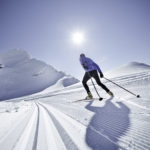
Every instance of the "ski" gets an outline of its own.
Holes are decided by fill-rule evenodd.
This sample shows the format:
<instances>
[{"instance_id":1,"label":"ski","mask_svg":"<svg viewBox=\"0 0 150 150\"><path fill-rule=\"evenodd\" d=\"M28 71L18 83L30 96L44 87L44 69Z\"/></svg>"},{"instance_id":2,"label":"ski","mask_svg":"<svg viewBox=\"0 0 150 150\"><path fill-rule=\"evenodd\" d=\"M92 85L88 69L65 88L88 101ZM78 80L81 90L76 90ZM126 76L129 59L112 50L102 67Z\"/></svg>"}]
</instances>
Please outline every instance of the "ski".
<instances>
[{"instance_id":1,"label":"ski","mask_svg":"<svg viewBox=\"0 0 150 150\"><path fill-rule=\"evenodd\" d=\"M101 101L105 98L101 97L100 98L96 98L88 99L81 99L73 101L73 103L80 102L82 101L87 102L97 100Z\"/></svg>"}]
</instances>

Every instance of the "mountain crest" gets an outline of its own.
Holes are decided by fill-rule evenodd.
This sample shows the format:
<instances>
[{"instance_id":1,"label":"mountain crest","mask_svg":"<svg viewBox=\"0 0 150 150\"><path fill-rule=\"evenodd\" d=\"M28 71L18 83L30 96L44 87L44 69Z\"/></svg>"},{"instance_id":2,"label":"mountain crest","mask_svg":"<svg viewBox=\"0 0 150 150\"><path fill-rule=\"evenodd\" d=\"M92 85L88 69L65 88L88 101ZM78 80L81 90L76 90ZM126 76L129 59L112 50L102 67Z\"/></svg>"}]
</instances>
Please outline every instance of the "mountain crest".
<instances>
[{"instance_id":1,"label":"mountain crest","mask_svg":"<svg viewBox=\"0 0 150 150\"><path fill-rule=\"evenodd\" d=\"M76 83L80 81L72 77L68 77L64 72L58 71L53 67L49 65L48 65L42 61L32 58L26 51L18 49L14 49L14 50L9 51L0 55L0 64L2 65L2 69L0 71L0 78L3 80L0 80L1 89L0 100L8 99L22 96L31 94L42 91L43 90L57 83L59 80L64 78L65 81L60 83L64 85L61 86L68 86ZM63 84L66 81L66 77L68 80L67 84Z\"/></svg>"}]
</instances>

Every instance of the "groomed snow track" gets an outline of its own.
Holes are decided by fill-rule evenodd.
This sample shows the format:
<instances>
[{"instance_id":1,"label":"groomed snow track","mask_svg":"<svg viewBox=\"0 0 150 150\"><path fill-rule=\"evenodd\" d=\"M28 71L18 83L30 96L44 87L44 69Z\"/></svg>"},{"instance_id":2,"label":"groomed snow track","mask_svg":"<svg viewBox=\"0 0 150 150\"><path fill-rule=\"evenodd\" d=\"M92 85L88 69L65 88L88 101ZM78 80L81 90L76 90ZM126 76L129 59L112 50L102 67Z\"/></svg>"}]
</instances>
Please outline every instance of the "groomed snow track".
<instances>
[{"instance_id":1,"label":"groomed snow track","mask_svg":"<svg viewBox=\"0 0 150 150\"><path fill-rule=\"evenodd\" d=\"M116 122L116 126L114 128L110 139L108 135L101 131L99 131L91 125L88 127L82 122L70 116L48 104L39 101L37 102L32 102L33 104L31 109L24 116L19 118L17 124L13 125L9 132L5 134L5 136L0 139L0 147L4 150L42 150L40 149L49 150L58 150L62 149L67 150L85 150L91 149L85 141L85 136L88 128L89 128L99 135L106 139L110 144L114 145L113 149L131 149L150 150L150 132L142 127L148 127L149 123L145 121L141 120L137 118L132 118L137 122L132 126L135 126L127 131L132 134L125 136L125 135L119 139L116 143L113 136L113 132L119 132L121 122ZM104 124L107 128L111 128L111 120L105 120L105 124Z\"/></svg>"},{"instance_id":2,"label":"groomed snow track","mask_svg":"<svg viewBox=\"0 0 150 150\"><path fill-rule=\"evenodd\" d=\"M72 103L74 100L69 98L74 96L77 100L78 98L76 96L79 90L75 91L68 92L68 94L65 90L59 93L50 93L47 95L43 95L20 98L20 100L24 99L24 104L29 104L28 109L24 109L19 108L18 112L8 112L0 113L1 124L2 124L4 120L4 126L0 125L0 150L70 150L124 150L150 150L150 110L148 106L150 106L149 95L145 98L136 99L136 98L125 97L125 93L123 98L117 97L117 96L112 99L106 99L102 102L96 101L90 102L86 102ZM149 83L149 72L145 73L137 74L135 80L134 76L125 77L121 77L115 80L120 84L129 86L132 85L140 85L142 82L142 87L144 86L144 90L149 91L149 87L143 84ZM114 90L122 95L123 92L113 89ZM13 121L5 121L8 120L13 117ZM134 91L136 86L131 87ZM80 92L82 93L82 89Z\"/></svg>"}]
</instances>

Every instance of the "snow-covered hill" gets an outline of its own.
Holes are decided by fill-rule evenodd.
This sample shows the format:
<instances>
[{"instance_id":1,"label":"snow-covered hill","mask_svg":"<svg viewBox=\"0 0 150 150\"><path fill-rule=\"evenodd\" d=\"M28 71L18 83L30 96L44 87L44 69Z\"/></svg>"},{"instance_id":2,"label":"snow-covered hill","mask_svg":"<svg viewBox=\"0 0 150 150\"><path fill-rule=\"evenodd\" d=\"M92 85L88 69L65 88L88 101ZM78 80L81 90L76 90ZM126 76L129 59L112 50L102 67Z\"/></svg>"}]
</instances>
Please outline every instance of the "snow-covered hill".
<instances>
[{"instance_id":1,"label":"snow-covered hill","mask_svg":"<svg viewBox=\"0 0 150 150\"><path fill-rule=\"evenodd\" d=\"M78 80L70 76L67 76L65 73L58 71L51 66L43 62L33 58L31 58L27 52L19 49L19 50L15 49L2 54L0 54L0 64L4 67L0 69L0 79L1 77L0 84L1 85L0 92L0 100L2 100L17 97L35 93L43 90L51 86L52 86L60 80L62 81L64 79L62 83L66 82L60 86L64 87L63 86L65 87L78 82ZM68 80L67 81L67 82L64 81Z\"/></svg>"},{"instance_id":2,"label":"snow-covered hill","mask_svg":"<svg viewBox=\"0 0 150 150\"><path fill-rule=\"evenodd\" d=\"M132 63L122 67L122 71L117 72L117 75L122 74L122 76L118 76L110 79L132 92L141 96L141 98L136 97L104 79L102 81L108 88L112 90L115 96L111 97L103 90L95 84L100 95L105 98L103 101L98 101L98 99L82 101L76 101L82 99L87 95L81 83L75 84L71 86L63 88L68 78L64 77L59 80L53 86L54 89L60 89L54 91L50 88L42 92L24 97L12 99L6 101L0 102L0 149L5 150L61 150L59 149L66 150L150 150L150 75L150 70L147 69L148 65L139 65L139 63ZM91 91L96 99L97 95L92 85L89 85ZM136 69L140 67L140 70ZM134 72L131 72L133 68ZM126 70L126 75L124 71L124 70Z\"/></svg>"},{"instance_id":3,"label":"snow-covered hill","mask_svg":"<svg viewBox=\"0 0 150 150\"><path fill-rule=\"evenodd\" d=\"M107 72L106 71L106 76L113 77L128 75L142 72L149 71L150 71L150 65L144 64L145 63L134 62L130 62L130 63L123 65L115 69L111 70Z\"/></svg>"}]
</instances>

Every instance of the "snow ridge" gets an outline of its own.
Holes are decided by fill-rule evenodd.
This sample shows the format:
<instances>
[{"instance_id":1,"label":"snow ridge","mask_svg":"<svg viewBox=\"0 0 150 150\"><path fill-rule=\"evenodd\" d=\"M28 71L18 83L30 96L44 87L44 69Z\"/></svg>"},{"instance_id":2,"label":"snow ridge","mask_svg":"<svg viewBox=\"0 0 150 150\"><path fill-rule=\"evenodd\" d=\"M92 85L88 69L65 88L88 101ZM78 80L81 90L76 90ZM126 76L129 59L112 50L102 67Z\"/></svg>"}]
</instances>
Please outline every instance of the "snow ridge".
<instances>
[{"instance_id":1,"label":"snow ridge","mask_svg":"<svg viewBox=\"0 0 150 150\"><path fill-rule=\"evenodd\" d=\"M62 87L68 86L76 83L80 81L70 76L68 76L64 73L60 71L58 71L51 66L39 60L32 58L31 57L27 52L19 49L15 49L10 51L9 51L0 55L0 63L4 67L0 69L0 76L2 80L0 82L2 88L0 90L0 100L3 100L22 96L31 94L42 91L43 90L53 85L59 80L63 78L64 80L62 83ZM67 84L64 84L65 80L67 80Z\"/></svg>"}]
</instances>

